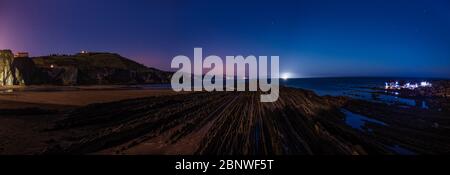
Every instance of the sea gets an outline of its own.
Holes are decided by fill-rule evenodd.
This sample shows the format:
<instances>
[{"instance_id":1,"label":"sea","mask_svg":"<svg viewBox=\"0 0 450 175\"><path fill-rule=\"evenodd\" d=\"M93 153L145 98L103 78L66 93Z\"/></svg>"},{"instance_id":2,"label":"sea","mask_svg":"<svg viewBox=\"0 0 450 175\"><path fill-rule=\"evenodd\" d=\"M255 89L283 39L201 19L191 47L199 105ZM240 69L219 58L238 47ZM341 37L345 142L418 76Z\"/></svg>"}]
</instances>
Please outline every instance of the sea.
<instances>
[{"instance_id":1,"label":"sea","mask_svg":"<svg viewBox=\"0 0 450 175\"><path fill-rule=\"evenodd\" d=\"M397 104L407 106L411 106L423 108L429 108L425 101L420 101L406 98L402 98L400 92L390 91L384 91L385 83L394 81L403 82L419 83L424 81L431 82L439 79L429 78L397 78L389 77L385 78L363 77L359 77L357 78L309 78L287 79L280 80L280 84L284 86L305 89L314 91L317 94L321 96L345 96L358 99L389 104Z\"/></svg>"},{"instance_id":2,"label":"sea","mask_svg":"<svg viewBox=\"0 0 450 175\"><path fill-rule=\"evenodd\" d=\"M425 101L419 101L412 99L402 98L400 92L390 91L384 91L385 83L394 81L403 82L419 83L423 81L431 82L439 79L429 78L399 78L389 77L385 78L377 77L359 77L355 78L304 78L284 79L280 79L280 85L288 87L299 88L313 91L320 96L345 96L358 99L389 104L397 104L407 106L415 106L423 108L429 108ZM171 88L170 84L153 84L149 85L138 85L134 86L147 89L169 89Z\"/></svg>"}]
</instances>

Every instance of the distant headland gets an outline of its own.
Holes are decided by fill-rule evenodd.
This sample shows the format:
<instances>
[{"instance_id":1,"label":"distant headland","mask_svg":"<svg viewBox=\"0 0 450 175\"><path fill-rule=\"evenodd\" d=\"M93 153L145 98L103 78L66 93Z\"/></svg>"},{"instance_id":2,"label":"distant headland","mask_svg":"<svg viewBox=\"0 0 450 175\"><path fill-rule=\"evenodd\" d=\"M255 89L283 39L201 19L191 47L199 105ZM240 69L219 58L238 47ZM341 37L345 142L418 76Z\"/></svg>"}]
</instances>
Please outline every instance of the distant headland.
<instances>
[{"instance_id":1,"label":"distant headland","mask_svg":"<svg viewBox=\"0 0 450 175\"><path fill-rule=\"evenodd\" d=\"M0 86L12 86L17 85L21 86L32 85L100 85L127 84L146 84L169 83L172 73L159 70L154 68L150 68L117 54L100 52L91 52L83 51L79 53L71 55L54 55L35 57L30 57L27 52L18 52L15 54L10 50L0 50Z\"/></svg>"}]
</instances>

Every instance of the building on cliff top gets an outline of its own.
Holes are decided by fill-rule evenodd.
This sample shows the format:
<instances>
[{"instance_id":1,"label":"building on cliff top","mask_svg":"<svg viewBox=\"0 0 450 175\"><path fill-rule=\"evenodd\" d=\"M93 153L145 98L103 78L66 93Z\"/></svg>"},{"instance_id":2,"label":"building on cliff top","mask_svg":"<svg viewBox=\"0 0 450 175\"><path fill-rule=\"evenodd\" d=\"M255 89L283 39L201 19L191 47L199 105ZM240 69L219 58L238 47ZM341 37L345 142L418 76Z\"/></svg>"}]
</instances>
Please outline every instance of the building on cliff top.
<instances>
[{"instance_id":1,"label":"building on cliff top","mask_svg":"<svg viewBox=\"0 0 450 175\"><path fill-rule=\"evenodd\" d=\"M29 57L29 53L27 52L19 52L15 54L14 57L17 58L25 58Z\"/></svg>"}]
</instances>

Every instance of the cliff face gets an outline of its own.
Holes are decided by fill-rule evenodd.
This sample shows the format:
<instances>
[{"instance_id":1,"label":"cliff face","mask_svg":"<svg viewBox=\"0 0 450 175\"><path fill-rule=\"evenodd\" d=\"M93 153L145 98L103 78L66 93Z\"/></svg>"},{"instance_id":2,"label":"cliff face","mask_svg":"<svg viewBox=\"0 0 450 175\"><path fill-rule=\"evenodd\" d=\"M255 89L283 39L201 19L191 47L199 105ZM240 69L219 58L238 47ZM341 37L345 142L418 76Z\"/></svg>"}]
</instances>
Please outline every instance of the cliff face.
<instances>
[{"instance_id":1,"label":"cliff face","mask_svg":"<svg viewBox=\"0 0 450 175\"><path fill-rule=\"evenodd\" d=\"M13 53L9 50L1 50L0 53L0 85L2 86L21 85L25 85L32 84L35 68L34 63L28 58L14 58Z\"/></svg>"},{"instance_id":2,"label":"cliff face","mask_svg":"<svg viewBox=\"0 0 450 175\"><path fill-rule=\"evenodd\" d=\"M147 67L116 54L106 53L100 53L82 54L67 56L52 56L28 58L14 58L13 53L9 50L2 50L0 58L0 86L15 85L39 85L43 84L60 85L86 85L129 84L170 83L171 73Z\"/></svg>"},{"instance_id":3,"label":"cliff face","mask_svg":"<svg viewBox=\"0 0 450 175\"><path fill-rule=\"evenodd\" d=\"M13 85L14 79L12 71L13 54L12 53L10 50L1 50L0 53L0 85L4 86L7 85Z\"/></svg>"},{"instance_id":4,"label":"cliff face","mask_svg":"<svg viewBox=\"0 0 450 175\"><path fill-rule=\"evenodd\" d=\"M29 85L38 83L38 71L33 61L29 58L14 58L13 64L14 72L16 80L15 83L17 85Z\"/></svg>"}]
</instances>

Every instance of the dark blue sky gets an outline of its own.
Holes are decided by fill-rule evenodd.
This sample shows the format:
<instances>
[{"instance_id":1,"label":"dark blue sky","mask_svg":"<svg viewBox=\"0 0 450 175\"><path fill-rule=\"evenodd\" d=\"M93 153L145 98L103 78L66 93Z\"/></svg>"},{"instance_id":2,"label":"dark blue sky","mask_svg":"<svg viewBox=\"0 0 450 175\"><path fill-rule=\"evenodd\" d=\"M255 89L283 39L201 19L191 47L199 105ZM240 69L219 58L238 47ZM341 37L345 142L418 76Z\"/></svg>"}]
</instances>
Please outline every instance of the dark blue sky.
<instances>
[{"instance_id":1,"label":"dark blue sky","mask_svg":"<svg viewBox=\"0 0 450 175\"><path fill-rule=\"evenodd\" d=\"M0 48L8 48L18 51L29 51L33 56L55 53L75 53L81 50L116 52L152 67L169 70L170 62L174 56L182 54L192 56L194 47L203 47L205 54L215 54L221 56L241 54L266 55L280 55L281 72L288 72L298 77L337 76L399 76L450 77L450 0L349 0L249 1L177 1L163 0L159 1L93 0L0 0Z\"/></svg>"}]
</instances>

